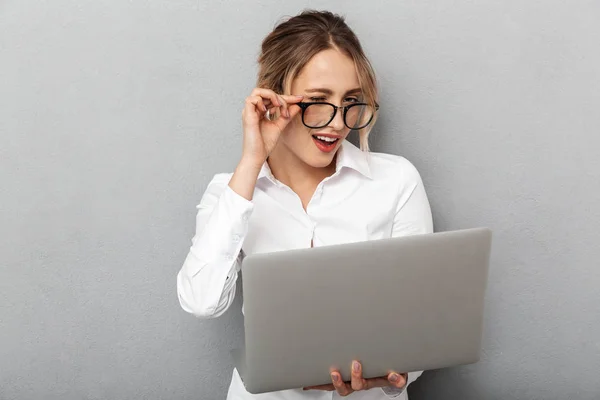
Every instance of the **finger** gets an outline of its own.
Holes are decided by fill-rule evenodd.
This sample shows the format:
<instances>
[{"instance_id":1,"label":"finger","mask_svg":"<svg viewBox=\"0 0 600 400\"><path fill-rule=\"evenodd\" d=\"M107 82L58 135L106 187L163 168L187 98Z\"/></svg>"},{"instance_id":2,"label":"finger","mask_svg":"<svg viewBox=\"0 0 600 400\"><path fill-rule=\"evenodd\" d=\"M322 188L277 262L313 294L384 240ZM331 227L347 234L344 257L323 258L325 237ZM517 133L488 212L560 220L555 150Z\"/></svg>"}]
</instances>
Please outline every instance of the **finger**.
<instances>
[{"instance_id":1,"label":"finger","mask_svg":"<svg viewBox=\"0 0 600 400\"><path fill-rule=\"evenodd\" d=\"M303 100L304 96L298 95L299 96L293 95L280 95L280 96L288 105L288 107ZM263 98L264 105L268 108L275 107L272 102L270 98Z\"/></svg>"},{"instance_id":2,"label":"finger","mask_svg":"<svg viewBox=\"0 0 600 400\"><path fill-rule=\"evenodd\" d=\"M252 124L258 122L260 119L260 114L262 114L262 109L261 111L257 110L257 105L254 104L250 98L247 98L245 102L244 108L242 112L242 119L245 124L248 123Z\"/></svg>"},{"instance_id":3,"label":"finger","mask_svg":"<svg viewBox=\"0 0 600 400\"><path fill-rule=\"evenodd\" d=\"M301 95L278 95L273 91L269 89L259 88L255 88L252 92L251 96L259 96L263 98L265 103L266 107L270 108L272 106L277 107L281 107L281 114L287 118L291 118L288 108L288 103L296 103L302 100L305 97Z\"/></svg>"},{"instance_id":4,"label":"finger","mask_svg":"<svg viewBox=\"0 0 600 400\"><path fill-rule=\"evenodd\" d=\"M247 98L247 102L248 101L256 107L256 109L261 110L259 111L265 112L268 110L267 109L261 97L259 96L250 96Z\"/></svg>"},{"instance_id":5,"label":"finger","mask_svg":"<svg viewBox=\"0 0 600 400\"><path fill-rule=\"evenodd\" d=\"M405 374L400 374L396 372L392 371L388 374L387 378L391 386L398 388L402 388L406 385L407 381L407 375Z\"/></svg>"},{"instance_id":6,"label":"finger","mask_svg":"<svg viewBox=\"0 0 600 400\"><path fill-rule=\"evenodd\" d=\"M277 95L281 101L282 107L282 115L287 118L290 119L296 115L302 110L298 107L292 107L296 109L293 115L290 111L290 106L302 100L304 96L281 95Z\"/></svg>"},{"instance_id":7,"label":"finger","mask_svg":"<svg viewBox=\"0 0 600 400\"><path fill-rule=\"evenodd\" d=\"M362 375L362 364L358 361L354 360L352 363L351 381L351 385L352 389L356 391L361 390L366 390L366 381Z\"/></svg>"},{"instance_id":8,"label":"finger","mask_svg":"<svg viewBox=\"0 0 600 400\"><path fill-rule=\"evenodd\" d=\"M252 91L251 95L254 96L259 96L263 98L263 99L267 99L271 101L272 105L278 107L282 105L279 102L278 95L273 91L269 89L260 88L256 88Z\"/></svg>"},{"instance_id":9,"label":"finger","mask_svg":"<svg viewBox=\"0 0 600 400\"><path fill-rule=\"evenodd\" d=\"M258 95L266 99L273 100L273 97L278 95L273 90L264 88L254 88L250 95ZM305 97L302 95L288 95L280 94L279 96L284 100L289 103L295 103L301 101Z\"/></svg>"},{"instance_id":10,"label":"finger","mask_svg":"<svg viewBox=\"0 0 600 400\"><path fill-rule=\"evenodd\" d=\"M302 110L300 107L294 104L290 104L288 107L289 113L290 111L290 116L289 118L290 120L300 113Z\"/></svg>"},{"instance_id":11,"label":"finger","mask_svg":"<svg viewBox=\"0 0 600 400\"><path fill-rule=\"evenodd\" d=\"M263 102L268 109L271 108L275 107L274 106L271 101L270 99L266 98L262 98Z\"/></svg>"},{"instance_id":12,"label":"finger","mask_svg":"<svg viewBox=\"0 0 600 400\"><path fill-rule=\"evenodd\" d=\"M259 96L248 96L248 98L246 98L246 105L251 104L255 109L259 111L259 113L263 112L267 112L267 108L263 102L261 97Z\"/></svg>"},{"instance_id":13,"label":"finger","mask_svg":"<svg viewBox=\"0 0 600 400\"><path fill-rule=\"evenodd\" d=\"M379 387L386 387L390 386L390 382L388 381L387 376L383 376L383 377L372 378L366 379L365 390L366 390Z\"/></svg>"},{"instance_id":14,"label":"finger","mask_svg":"<svg viewBox=\"0 0 600 400\"><path fill-rule=\"evenodd\" d=\"M277 104L279 104L279 110L282 116L286 118L289 118L289 114L287 110L288 108L288 106L286 102L280 95L276 95L277 100Z\"/></svg>"},{"instance_id":15,"label":"finger","mask_svg":"<svg viewBox=\"0 0 600 400\"><path fill-rule=\"evenodd\" d=\"M304 96L300 95L279 95L289 104L293 104L299 102L303 100Z\"/></svg>"},{"instance_id":16,"label":"finger","mask_svg":"<svg viewBox=\"0 0 600 400\"><path fill-rule=\"evenodd\" d=\"M277 125L280 131L283 131L285 128L292 120L294 118L301 112L301 108L298 106L294 105L290 105L289 110L289 117L287 118L276 118L274 121Z\"/></svg>"},{"instance_id":17,"label":"finger","mask_svg":"<svg viewBox=\"0 0 600 400\"><path fill-rule=\"evenodd\" d=\"M287 104L283 98L273 92L272 93L268 93L269 97L268 96L266 100L270 102L269 108L275 110L271 112L279 112L279 114L285 116L283 117L289 118L289 117L287 113Z\"/></svg>"},{"instance_id":18,"label":"finger","mask_svg":"<svg viewBox=\"0 0 600 400\"><path fill-rule=\"evenodd\" d=\"M342 378L339 372L335 371L331 373L331 378L334 386L339 395L344 396L346 396L352 393L354 391L344 382L343 382Z\"/></svg>"},{"instance_id":19,"label":"finger","mask_svg":"<svg viewBox=\"0 0 600 400\"><path fill-rule=\"evenodd\" d=\"M293 118L296 114L302 110L298 107L292 107L297 109L293 115L290 111L290 105L298 102L303 99L303 96L277 95L282 105L282 115L289 119Z\"/></svg>"}]
</instances>

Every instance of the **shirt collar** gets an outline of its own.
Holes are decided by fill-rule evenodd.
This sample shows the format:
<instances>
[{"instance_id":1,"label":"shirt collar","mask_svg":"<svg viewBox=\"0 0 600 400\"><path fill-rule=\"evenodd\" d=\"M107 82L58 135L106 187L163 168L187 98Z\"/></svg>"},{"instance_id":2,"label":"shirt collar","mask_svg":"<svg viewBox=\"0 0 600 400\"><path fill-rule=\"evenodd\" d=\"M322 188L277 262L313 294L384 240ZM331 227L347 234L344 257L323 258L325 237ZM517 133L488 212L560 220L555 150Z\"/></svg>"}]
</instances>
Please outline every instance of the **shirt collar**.
<instances>
[{"instance_id":1,"label":"shirt collar","mask_svg":"<svg viewBox=\"0 0 600 400\"><path fill-rule=\"evenodd\" d=\"M350 168L360 173L367 178L372 179L371 173L368 160L368 153L361 150L352 143L345 139L344 140L336 156L336 173L340 171L344 168ZM258 179L265 177L269 178L272 181L276 181L267 162L264 163L258 175Z\"/></svg>"},{"instance_id":2,"label":"shirt collar","mask_svg":"<svg viewBox=\"0 0 600 400\"><path fill-rule=\"evenodd\" d=\"M346 167L355 170L367 178L372 179L371 173L368 160L369 153L361 150L352 143L345 139L336 156L336 173Z\"/></svg>"},{"instance_id":3,"label":"shirt collar","mask_svg":"<svg viewBox=\"0 0 600 400\"><path fill-rule=\"evenodd\" d=\"M276 180L275 179L267 162L265 161L263 164L258 176L258 179L264 178L265 177L269 179L274 182Z\"/></svg>"}]
</instances>

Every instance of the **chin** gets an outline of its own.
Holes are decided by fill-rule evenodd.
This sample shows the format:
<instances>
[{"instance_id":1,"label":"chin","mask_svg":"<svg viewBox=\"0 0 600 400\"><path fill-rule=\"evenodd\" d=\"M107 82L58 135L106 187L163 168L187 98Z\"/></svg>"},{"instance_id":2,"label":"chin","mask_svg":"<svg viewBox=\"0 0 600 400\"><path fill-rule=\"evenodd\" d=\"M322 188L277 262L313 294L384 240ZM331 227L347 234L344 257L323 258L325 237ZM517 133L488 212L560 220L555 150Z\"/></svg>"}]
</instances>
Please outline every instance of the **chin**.
<instances>
[{"instance_id":1,"label":"chin","mask_svg":"<svg viewBox=\"0 0 600 400\"><path fill-rule=\"evenodd\" d=\"M334 163L335 156L340 148L338 148L333 151L329 153L324 153L317 150L317 154L312 155L309 160L308 164L316 168L324 168L330 166L333 161Z\"/></svg>"}]
</instances>

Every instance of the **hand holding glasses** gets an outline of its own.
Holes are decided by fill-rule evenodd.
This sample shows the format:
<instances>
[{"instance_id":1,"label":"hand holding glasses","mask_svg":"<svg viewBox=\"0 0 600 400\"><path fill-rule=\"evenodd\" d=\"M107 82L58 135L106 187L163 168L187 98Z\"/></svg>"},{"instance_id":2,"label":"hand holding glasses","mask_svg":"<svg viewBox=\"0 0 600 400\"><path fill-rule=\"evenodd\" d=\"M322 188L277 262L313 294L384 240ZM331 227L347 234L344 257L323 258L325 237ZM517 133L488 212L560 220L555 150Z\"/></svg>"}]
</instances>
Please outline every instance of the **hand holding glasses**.
<instances>
[{"instance_id":1,"label":"hand holding glasses","mask_svg":"<svg viewBox=\"0 0 600 400\"><path fill-rule=\"evenodd\" d=\"M279 95L269 89L255 88L247 99L242 115L244 134L244 145L242 158L253 166L258 167L262 165L274 147L282 131L296 114L301 113L301 122L310 129L319 129L325 127L331 123L339 110L342 114L344 124L347 128L356 130L365 128L371 123L379 107L361 102L352 103L342 106L337 106L331 103L321 101L315 102L302 102L303 96ZM299 107L289 107L294 104Z\"/></svg>"}]
</instances>

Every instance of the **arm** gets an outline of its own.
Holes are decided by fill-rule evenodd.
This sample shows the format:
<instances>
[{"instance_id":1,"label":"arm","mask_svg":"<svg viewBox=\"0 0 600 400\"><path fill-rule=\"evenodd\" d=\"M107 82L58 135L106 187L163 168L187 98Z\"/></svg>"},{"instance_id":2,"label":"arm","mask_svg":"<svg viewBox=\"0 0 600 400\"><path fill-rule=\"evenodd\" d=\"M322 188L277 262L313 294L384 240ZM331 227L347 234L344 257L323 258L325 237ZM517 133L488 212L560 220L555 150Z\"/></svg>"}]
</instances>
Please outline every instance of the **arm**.
<instances>
[{"instance_id":1,"label":"arm","mask_svg":"<svg viewBox=\"0 0 600 400\"><path fill-rule=\"evenodd\" d=\"M405 179L408 183L402 186L400 190L398 206L395 212L392 228L392 237L406 236L416 234L424 234L433 232L433 224L430 206L421 177L415 167L410 165L411 168L403 172L407 175Z\"/></svg>"},{"instance_id":2,"label":"arm","mask_svg":"<svg viewBox=\"0 0 600 400\"><path fill-rule=\"evenodd\" d=\"M229 174L217 174L209 184L197 208L196 231L189 252L177 277L177 291L180 304L184 310L202 318L211 318L220 316L226 311L233 301L235 294L237 276L240 269L242 257L241 249L248 229L248 221L253 209L253 202L238 193L228 184L234 182L234 178ZM250 197L248 188L237 189ZM243 181L252 183L252 179Z\"/></svg>"},{"instance_id":3,"label":"arm","mask_svg":"<svg viewBox=\"0 0 600 400\"><path fill-rule=\"evenodd\" d=\"M246 98L242 118L244 135L242 157L233 175L223 174L216 175L209 185L198 207L195 236L185 261L177 277L177 287L179 302L184 310L202 318L218 317L226 311L234 299L237 276L243 256L241 250L248 228L248 220L253 209L252 197L261 167L276 144L281 133L292 118L299 113L300 107L287 107L301 101L302 96L288 96L278 95L271 90L255 88L250 96ZM267 109L281 109L282 117L273 121L262 118Z\"/></svg>"}]
</instances>

